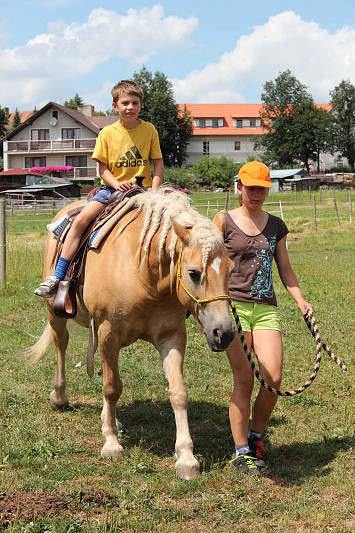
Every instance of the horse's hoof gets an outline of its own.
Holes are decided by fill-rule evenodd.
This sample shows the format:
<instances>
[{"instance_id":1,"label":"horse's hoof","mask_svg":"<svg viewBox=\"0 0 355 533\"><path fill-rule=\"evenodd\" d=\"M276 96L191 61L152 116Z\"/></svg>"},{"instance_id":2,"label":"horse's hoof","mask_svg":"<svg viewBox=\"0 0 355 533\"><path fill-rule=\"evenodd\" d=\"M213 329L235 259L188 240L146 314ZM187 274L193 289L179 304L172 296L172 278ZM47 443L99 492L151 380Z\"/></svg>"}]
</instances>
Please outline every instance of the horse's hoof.
<instances>
[{"instance_id":1,"label":"horse's hoof","mask_svg":"<svg viewBox=\"0 0 355 533\"><path fill-rule=\"evenodd\" d=\"M115 462L123 456L123 450L122 446L119 445L115 447L109 446L105 444L102 449L101 452L101 457L106 459L110 459Z\"/></svg>"},{"instance_id":2,"label":"horse's hoof","mask_svg":"<svg viewBox=\"0 0 355 533\"><path fill-rule=\"evenodd\" d=\"M50 405L53 411L64 411L69 409L69 402L67 402L63 404L59 404L59 405L55 403L51 400L50 401Z\"/></svg>"},{"instance_id":3,"label":"horse's hoof","mask_svg":"<svg viewBox=\"0 0 355 533\"><path fill-rule=\"evenodd\" d=\"M51 393L49 399L51 408L55 411L63 411L68 409L69 408L69 404L67 396L65 395L64 401L60 402L56 401L54 397L53 393Z\"/></svg>"},{"instance_id":4,"label":"horse's hoof","mask_svg":"<svg viewBox=\"0 0 355 533\"><path fill-rule=\"evenodd\" d=\"M176 467L176 474L179 479L186 480L188 481L196 478L200 476L200 473L199 466L195 467L183 466L184 465L179 465L177 466Z\"/></svg>"}]
</instances>

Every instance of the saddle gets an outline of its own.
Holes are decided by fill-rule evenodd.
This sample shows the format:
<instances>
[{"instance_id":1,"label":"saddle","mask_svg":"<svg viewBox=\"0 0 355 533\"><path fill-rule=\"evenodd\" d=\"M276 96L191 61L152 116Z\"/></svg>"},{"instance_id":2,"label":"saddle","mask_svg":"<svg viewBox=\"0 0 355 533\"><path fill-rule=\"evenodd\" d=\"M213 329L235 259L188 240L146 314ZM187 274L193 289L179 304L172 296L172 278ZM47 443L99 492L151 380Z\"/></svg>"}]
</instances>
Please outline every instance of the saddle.
<instances>
[{"instance_id":1,"label":"saddle","mask_svg":"<svg viewBox=\"0 0 355 533\"><path fill-rule=\"evenodd\" d=\"M53 307L54 312L57 316L65 318L74 318L77 313L77 300L78 280L83 270L87 251L88 251L90 237L98 223L107 218L116 206L128 197L134 196L146 191L145 187L136 183L129 189L125 191L116 191L110 197L106 208L89 226L82 237L77 251L70 263L65 279L60 281L57 293L54 298ZM52 267L56 262L60 254L60 244L62 235L66 235L76 216L82 211L85 204L67 211L67 222L63 227L59 236L56 248L52 261ZM96 192L99 187L95 187L89 194L87 198L90 199Z\"/></svg>"}]
</instances>

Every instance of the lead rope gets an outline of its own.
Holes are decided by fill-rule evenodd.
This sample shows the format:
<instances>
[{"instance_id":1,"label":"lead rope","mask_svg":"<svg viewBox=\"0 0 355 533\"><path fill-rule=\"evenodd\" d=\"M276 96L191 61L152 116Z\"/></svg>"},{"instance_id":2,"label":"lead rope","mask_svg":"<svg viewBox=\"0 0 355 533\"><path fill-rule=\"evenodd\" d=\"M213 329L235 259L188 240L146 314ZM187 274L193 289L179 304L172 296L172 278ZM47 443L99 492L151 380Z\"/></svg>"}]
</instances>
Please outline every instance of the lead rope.
<instances>
[{"instance_id":1,"label":"lead rope","mask_svg":"<svg viewBox=\"0 0 355 533\"><path fill-rule=\"evenodd\" d=\"M301 393L312 384L316 377L319 369L322 355L322 348L326 352L337 365L345 372L347 371L347 367L330 349L321 339L318 326L313 315L314 314L307 310L308 316L304 316L305 321L308 328L316 341L316 359L315 366L311 375L306 383L297 389L290 391L281 391L270 386L265 381L261 376L255 364L249 351L235 306L232 300L230 300L230 305L233 313L237 328L243 348L255 376L262 386L272 393L281 396L294 396Z\"/></svg>"}]
</instances>

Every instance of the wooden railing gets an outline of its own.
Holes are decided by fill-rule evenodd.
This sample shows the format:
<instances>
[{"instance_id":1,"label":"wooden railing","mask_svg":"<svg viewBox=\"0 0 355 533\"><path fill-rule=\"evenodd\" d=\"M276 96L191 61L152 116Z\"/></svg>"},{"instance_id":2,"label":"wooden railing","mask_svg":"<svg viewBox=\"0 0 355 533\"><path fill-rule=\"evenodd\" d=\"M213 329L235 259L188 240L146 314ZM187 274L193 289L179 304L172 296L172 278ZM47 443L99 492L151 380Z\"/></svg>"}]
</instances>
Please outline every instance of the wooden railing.
<instances>
[{"instance_id":1,"label":"wooden railing","mask_svg":"<svg viewBox=\"0 0 355 533\"><path fill-rule=\"evenodd\" d=\"M93 150L97 139L70 139L66 140L51 140L7 141L7 152L23 152L27 153L32 152L43 152L74 151L82 151Z\"/></svg>"}]
</instances>

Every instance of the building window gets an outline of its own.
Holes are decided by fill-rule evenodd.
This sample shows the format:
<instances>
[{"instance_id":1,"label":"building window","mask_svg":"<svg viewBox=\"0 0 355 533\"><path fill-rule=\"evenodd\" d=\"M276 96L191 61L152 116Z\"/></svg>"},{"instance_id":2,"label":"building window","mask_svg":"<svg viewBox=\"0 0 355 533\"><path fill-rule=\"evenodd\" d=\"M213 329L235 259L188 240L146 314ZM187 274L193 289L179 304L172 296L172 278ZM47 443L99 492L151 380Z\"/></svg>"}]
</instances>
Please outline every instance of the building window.
<instances>
[{"instance_id":1,"label":"building window","mask_svg":"<svg viewBox=\"0 0 355 533\"><path fill-rule=\"evenodd\" d=\"M46 165L46 157L42 156L43 157L25 157L25 168L27 169L34 167L45 167Z\"/></svg>"},{"instance_id":2,"label":"building window","mask_svg":"<svg viewBox=\"0 0 355 533\"><path fill-rule=\"evenodd\" d=\"M214 128L218 128L219 126L218 119L212 119L212 127Z\"/></svg>"},{"instance_id":3,"label":"building window","mask_svg":"<svg viewBox=\"0 0 355 533\"><path fill-rule=\"evenodd\" d=\"M75 139L80 139L81 137L81 132L80 128L62 128L62 140Z\"/></svg>"},{"instance_id":4,"label":"building window","mask_svg":"<svg viewBox=\"0 0 355 533\"><path fill-rule=\"evenodd\" d=\"M256 120L254 119L250 119L250 126L251 128L255 128L256 126Z\"/></svg>"},{"instance_id":5,"label":"building window","mask_svg":"<svg viewBox=\"0 0 355 533\"><path fill-rule=\"evenodd\" d=\"M199 126L200 128L204 128L206 127L206 123L205 119L200 119L199 122Z\"/></svg>"},{"instance_id":6,"label":"building window","mask_svg":"<svg viewBox=\"0 0 355 533\"><path fill-rule=\"evenodd\" d=\"M82 155L80 156L67 156L66 159L66 164L67 166L80 167L87 167L87 157L86 155Z\"/></svg>"},{"instance_id":7,"label":"building window","mask_svg":"<svg viewBox=\"0 0 355 533\"><path fill-rule=\"evenodd\" d=\"M209 141L203 141L203 154L205 155L209 155Z\"/></svg>"},{"instance_id":8,"label":"building window","mask_svg":"<svg viewBox=\"0 0 355 533\"><path fill-rule=\"evenodd\" d=\"M239 141L235 141L234 144L234 150L240 150L241 148L241 142Z\"/></svg>"},{"instance_id":9,"label":"building window","mask_svg":"<svg viewBox=\"0 0 355 533\"><path fill-rule=\"evenodd\" d=\"M31 140L49 140L49 129L34 129L32 130L31 131Z\"/></svg>"},{"instance_id":10,"label":"building window","mask_svg":"<svg viewBox=\"0 0 355 533\"><path fill-rule=\"evenodd\" d=\"M242 119L237 119L236 122L236 127L238 128L242 128L243 126L243 124Z\"/></svg>"},{"instance_id":11,"label":"building window","mask_svg":"<svg viewBox=\"0 0 355 533\"><path fill-rule=\"evenodd\" d=\"M52 110L52 118L56 118L54 119L58 120L58 110Z\"/></svg>"}]
</instances>

